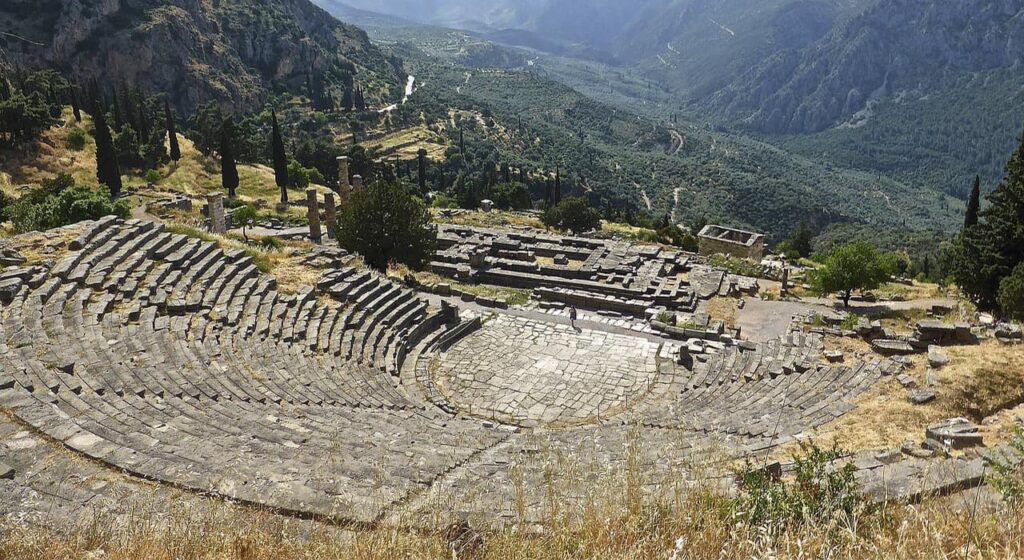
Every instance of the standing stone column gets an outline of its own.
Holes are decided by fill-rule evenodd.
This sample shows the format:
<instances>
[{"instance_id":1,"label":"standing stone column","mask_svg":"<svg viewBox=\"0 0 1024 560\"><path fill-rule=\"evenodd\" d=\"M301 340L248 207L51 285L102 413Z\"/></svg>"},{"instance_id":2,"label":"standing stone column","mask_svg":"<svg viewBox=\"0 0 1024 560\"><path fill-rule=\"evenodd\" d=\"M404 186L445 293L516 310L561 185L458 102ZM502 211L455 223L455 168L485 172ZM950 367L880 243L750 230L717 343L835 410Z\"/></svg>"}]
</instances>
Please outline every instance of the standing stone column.
<instances>
[{"instance_id":1,"label":"standing stone column","mask_svg":"<svg viewBox=\"0 0 1024 560\"><path fill-rule=\"evenodd\" d=\"M363 179L361 175L354 175L352 178L352 186L353 190L361 190L363 187Z\"/></svg>"},{"instance_id":2,"label":"standing stone column","mask_svg":"<svg viewBox=\"0 0 1024 560\"><path fill-rule=\"evenodd\" d=\"M227 232L223 200L223 193L218 192L208 195L207 194L208 213L210 232L216 234L222 235Z\"/></svg>"},{"instance_id":3,"label":"standing stone column","mask_svg":"<svg viewBox=\"0 0 1024 560\"><path fill-rule=\"evenodd\" d=\"M338 172L339 190L343 192L348 189L350 185L349 180L349 157L344 156L337 157Z\"/></svg>"},{"instance_id":4,"label":"standing stone column","mask_svg":"<svg viewBox=\"0 0 1024 560\"><path fill-rule=\"evenodd\" d=\"M319 214L319 205L317 199L317 191L314 189L309 189L306 191L307 199L307 214L309 222L310 237L313 242L318 244L322 242L322 237Z\"/></svg>"},{"instance_id":5,"label":"standing stone column","mask_svg":"<svg viewBox=\"0 0 1024 560\"><path fill-rule=\"evenodd\" d=\"M788 283L790 270L788 266L784 266L782 273L780 294L784 296L788 291L789 286Z\"/></svg>"},{"instance_id":6,"label":"standing stone column","mask_svg":"<svg viewBox=\"0 0 1024 560\"><path fill-rule=\"evenodd\" d=\"M324 207L326 231L328 238L333 239L335 238L335 229L337 225L337 217L334 196L331 192L324 195Z\"/></svg>"}]
</instances>

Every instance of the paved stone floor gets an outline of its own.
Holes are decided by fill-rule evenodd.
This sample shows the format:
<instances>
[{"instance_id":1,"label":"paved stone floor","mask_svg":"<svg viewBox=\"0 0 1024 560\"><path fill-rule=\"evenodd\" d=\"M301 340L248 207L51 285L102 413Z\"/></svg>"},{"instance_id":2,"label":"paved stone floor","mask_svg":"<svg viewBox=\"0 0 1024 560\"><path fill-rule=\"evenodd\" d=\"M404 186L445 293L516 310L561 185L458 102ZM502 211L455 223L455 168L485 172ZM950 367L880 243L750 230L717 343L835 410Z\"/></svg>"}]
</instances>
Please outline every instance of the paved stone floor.
<instances>
[{"instance_id":1,"label":"paved stone floor","mask_svg":"<svg viewBox=\"0 0 1024 560\"><path fill-rule=\"evenodd\" d=\"M457 343L434 366L434 382L447 399L465 413L526 426L541 424L577 424L624 412L633 403L638 403L649 391L657 376L657 344L648 340L548 323L501 315L490 320L480 330Z\"/></svg>"}]
</instances>

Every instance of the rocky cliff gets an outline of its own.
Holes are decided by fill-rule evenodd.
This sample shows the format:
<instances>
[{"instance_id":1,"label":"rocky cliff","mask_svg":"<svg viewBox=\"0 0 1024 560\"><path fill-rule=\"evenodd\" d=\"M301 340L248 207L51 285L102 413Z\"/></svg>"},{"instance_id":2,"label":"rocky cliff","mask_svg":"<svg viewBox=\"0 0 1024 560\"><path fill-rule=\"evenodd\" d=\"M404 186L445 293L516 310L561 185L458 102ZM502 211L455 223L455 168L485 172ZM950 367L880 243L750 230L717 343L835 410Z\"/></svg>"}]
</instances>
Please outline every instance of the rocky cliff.
<instances>
[{"instance_id":1,"label":"rocky cliff","mask_svg":"<svg viewBox=\"0 0 1024 560\"><path fill-rule=\"evenodd\" d=\"M713 96L708 106L718 111L739 118L754 128L771 133L795 133L820 131L845 121L867 108L869 101L894 96L906 90L924 94L947 87L972 74L1017 67L1024 57L1024 0L891 0L882 3L834 30L820 40L804 48L781 50Z\"/></svg>"},{"instance_id":2,"label":"rocky cliff","mask_svg":"<svg viewBox=\"0 0 1024 560\"><path fill-rule=\"evenodd\" d=\"M358 80L371 98L401 84L401 69L372 45L363 30L339 22L307 0L7 0L0 4L0 28L18 30L17 36L3 36L0 46L17 65L55 67L81 83L96 79L100 84L123 82L139 85L148 92L167 92L178 107L186 111L211 100L240 109L252 109L273 90L300 91L312 76L321 76L329 84L340 86Z\"/></svg>"}]
</instances>

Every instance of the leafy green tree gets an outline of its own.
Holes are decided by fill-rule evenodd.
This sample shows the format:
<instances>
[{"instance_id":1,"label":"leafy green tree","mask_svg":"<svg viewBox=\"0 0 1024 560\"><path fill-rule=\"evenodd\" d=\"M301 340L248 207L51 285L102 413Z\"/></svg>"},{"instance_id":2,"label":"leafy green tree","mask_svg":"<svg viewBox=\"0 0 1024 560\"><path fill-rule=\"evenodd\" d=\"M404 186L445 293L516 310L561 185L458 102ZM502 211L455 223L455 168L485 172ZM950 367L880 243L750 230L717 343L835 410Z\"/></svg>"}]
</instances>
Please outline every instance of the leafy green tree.
<instances>
[{"instance_id":1,"label":"leafy green tree","mask_svg":"<svg viewBox=\"0 0 1024 560\"><path fill-rule=\"evenodd\" d=\"M989 205L985 210L979 212L979 220L976 225L966 228L958 237L954 245L952 263L952 275L963 291L983 310L997 310L999 306L999 293L1002 280L1010 275L1018 265L1024 261L1024 135L1020 145L1007 164L1004 178L992 193L988 195Z\"/></svg>"},{"instance_id":2,"label":"leafy green tree","mask_svg":"<svg viewBox=\"0 0 1024 560\"><path fill-rule=\"evenodd\" d=\"M895 269L895 259L890 255L882 255L870 244L861 241L836 247L825 259L821 267L811 272L810 276L812 287L821 294L839 293L845 307L849 307L849 302L855 290L870 290L876 288L889 279Z\"/></svg>"},{"instance_id":3,"label":"leafy green tree","mask_svg":"<svg viewBox=\"0 0 1024 560\"><path fill-rule=\"evenodd\" d=\"M221 164L222 186L228 193L229 198L236 198L236 190L240 183L233 149L234 135L233 119L229 117L223 122L221 133L221 143L220 150Z\"/></svg>"},{"instance_id":4,"label":"leafy green tree","mask_svg":"<svg viewBox=\"0 0 1024 560\"><path fill-rule=\"evenodd\" d=\"M273 164L276 183L281 193L280 202L287 205L288 199L287 187L289 186L289 166L284 144L275 110L272 112L272 140L271 138Z\"/></svg>"},{"instance_id":5,"label":"leafy green tree","mask_svg":"<svg viewBox=\"0 0 1024 560\"><path fill-rule=\"evenodd\" d=\"M181 158L180 148L176 130L176 126L173 114L170 107L169 101L165 99L165 119L170 151L169 156L172 161L176 164Z\"/></svg>"},{"instance_id":6,"label":"leafy green tree","mask_svg":"<svg viewBox=\"0 0 1024 560\"><path fill-rule=\"evenodd\" d=\"M1002 279L1000 284L999 299L999 305L1005 318L1018 321L1024 321L1024 262L1016 266L1010 275Z\"/></svg>"},{"instance_id":7,"label":"leafy green tree","mask_svg":"<svg viewBox=\"0 0 1024 560\"><path fill-rule=\"evenodd\" d=\"M812 245L814 236L813 232L806 222L801 222L792 233L789 240L794 251L798 253L800 257L809 257L812 253L813 249Z\"/></svg>"},{"instance_id":8,"label":"leafy green tree","mask_svg":"<svg viewBox=\"0 0 1024 560\"><path fill-rule=\"evenodd\" d=\"M116 150L112 136L107 124L103 110L96 112L95 121L96 157L97 161L97 178L100 184L108 187L111 197L115 198L119 196L122 186L121 173Z\"/></svg>"},{"instance_id":9,"label":"leafy green tree","mask_svg":"<svg viewBox=\"0 0 1024 560\"><path fill-rule=\"evenodd\" d=\"M309 187L311 180L309 171L301 165L298 161L292 160L287 164L287 173L290 187L299 190L304 190Z\"/></svg>"},{"instance_id":10,"label":"leafy green tree","mask_svg":"<svg viewBox=\"0 0 1024 560\"><path fill-rule=\"evenodd\" d=\"M368 266L383 272L391 262L402 263L416 270L422 269L430 260L436 245L437 233L431 222L431 214L422 201L397 182L377 181L352 194L349 204L343 207L338 223L337 238L341 247L362 256Z\"/></svg>"},{"instance_id":11,"label":"leafy green tree","mask_svg":"<svg viewBox=\"0 0 1024 560\"><path fill-rule=\"evenodd\" d=\"M542 222L549 227L565 231L569 231L576 235L601 228L601 214L589 205L585 199L578 197L569 197L545 211L541 218Z\"/></svg>"},{"instance_id":12,"label":"leafy green tree","mask_svg":"<svg viewBox=\"0 0 1024 560\"><path fill-rule=\"evenodd\" d=\"M520 183L505 183L495 187L492 195L493 201L496 207L504 210L526 210L532 208L532 202L529 191L526 186Z\"/></svg>"},{"instance_id":13,"label":"leafy green tree","mask_svg":"<svg viewBox=\"0 0 1024 560\"><path fill-rule=\"evenodd\" d=\"M254 225L258 219L258 212L252 205L244 204L231 213L233 224L239 226L242 230L243 238L248 242L247 232L247 228Z\"/></svg>"}]
</instances>

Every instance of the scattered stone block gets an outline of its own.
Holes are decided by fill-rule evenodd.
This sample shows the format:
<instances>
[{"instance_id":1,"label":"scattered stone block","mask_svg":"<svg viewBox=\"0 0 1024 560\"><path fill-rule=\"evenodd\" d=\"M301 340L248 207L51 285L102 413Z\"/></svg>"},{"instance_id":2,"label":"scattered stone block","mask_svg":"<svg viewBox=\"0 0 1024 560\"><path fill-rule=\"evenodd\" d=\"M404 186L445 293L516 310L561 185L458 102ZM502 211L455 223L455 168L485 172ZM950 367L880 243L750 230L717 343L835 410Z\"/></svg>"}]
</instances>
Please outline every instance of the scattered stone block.
<instances>
[{"instance_id":1,"label":"scattered stone block","mask_svg":"<svg viewBox=\"0 0 1024 560\"><path fill-rule=\"evenodd\" d=\"M926 429L925 436L948 445L951 449L963 449L983 445L983 438L979 431L979 427L965 418L952 418L930 426Z\"/></svg>"},{"instance_id":2,"label":"scattered stone block","mask_svg":"<svg viewBox=\"0 0 1024 560\"><path fill-rule=\"evenodd\" d=\"M909 392L907 396L909 402L916 405L923 405L935 400L937 394L933 391L928 389L917 389Z\"/></svg>"},{"instance_id":3,"label":"scattered stone block","mask_svg":"<svg viewBox=\"0 0 1024 560\"><path fill-rule=\"evenodd\" d=\"M899 374L896 378L899 383L905 388L915 388L917 385L915 380L910 376L906 374Z\"/></svg>"},{"instance_id":4,"label":"scattered stone block","mask_svg":"<svg viewBox=\"0 0 1024 560\"><path fill-rule=\"evenodd\" d=\"M917 350L909 343L905 341L886 339L879 339L871 342L871 347L880 354L885 355L905 355L917 353Z\"/></svg>"},{"instance_id":5,"label":"scattered stone block","mask_svg":"<svg viewBox=\"0 0 1024 560\"><path fill-rule=\"evenodd\" d=\"M15 473L14 469L4 463L0 463L0 481L5 479L10 480L14 479Z\"/></svg>"},{"instance_id":6,"label":"scattered stone block","mask_svg":"<svg viewBox=\"0 0 1024 560\"><path fill-rule=\"evenodd\" d=\"M934 346L929 346L928 353L928 359L929 365L933 368L940 368L948 364L950 360L945 354L940 351L938 347Z\"/></svg>"},{"instance_id":7,"label":"scattered stone block","mask_svg":"<svg viewBox=\"0 0 1024 560\"><path fill-rule=\"evenodd\" d=\"M844 361L844 353L840 351L827 351L823 354L827 360L832 363L838 363Z\"/></svg>"}]
</instances>

